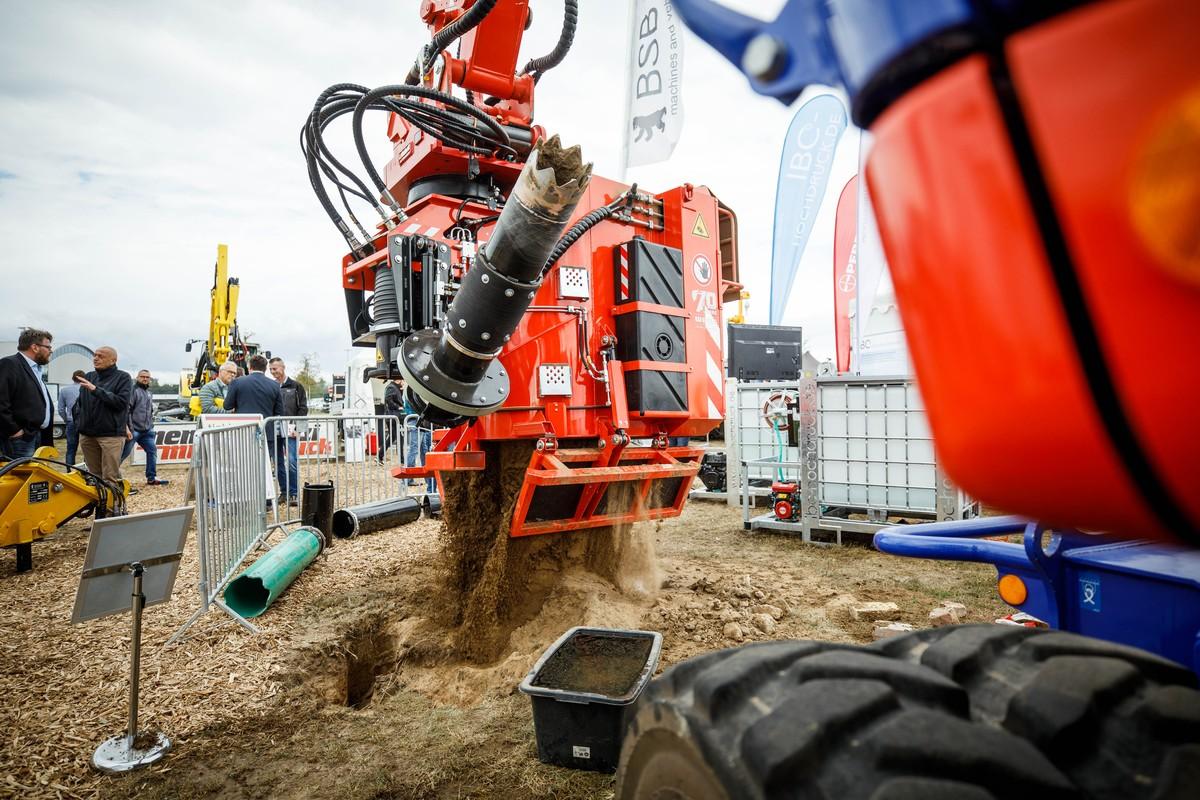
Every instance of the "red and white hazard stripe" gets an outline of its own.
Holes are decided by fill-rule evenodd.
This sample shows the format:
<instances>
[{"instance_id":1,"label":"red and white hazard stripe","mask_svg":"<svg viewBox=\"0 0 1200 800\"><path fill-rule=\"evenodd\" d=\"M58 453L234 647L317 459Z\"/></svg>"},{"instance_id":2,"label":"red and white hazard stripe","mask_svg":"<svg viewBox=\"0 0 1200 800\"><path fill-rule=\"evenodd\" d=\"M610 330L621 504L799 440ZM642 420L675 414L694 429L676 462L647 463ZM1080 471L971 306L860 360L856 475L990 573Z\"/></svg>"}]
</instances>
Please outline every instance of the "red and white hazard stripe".
<instances>
[{"instance_id":1,"label":"red and white hazard stripe","mask_svg":"<svg viewBox=\"0 0 1200 800\"><path fill-rule=\"evenodd\" d=\"M627 248L624 246L617 247L618 255L619 293L619 300L626 300L630 299L630 279Z\"/></svg>"},{"instance_id":2,"label":"red and white hazard stripe","mask_svg":"<svg viewBox=\"0 0 1200 800\"><path fill-rule=\"evenodd\" d=\"M706 371L708 379L706 389L708 418L717 419L723 417L722 410L724 403L724 374L721 366L723 357L722 334L717 318L718 311L706 307L702 314L703 328L706 334L704 343L705 347Z\"/></svg>"}]
</instances>

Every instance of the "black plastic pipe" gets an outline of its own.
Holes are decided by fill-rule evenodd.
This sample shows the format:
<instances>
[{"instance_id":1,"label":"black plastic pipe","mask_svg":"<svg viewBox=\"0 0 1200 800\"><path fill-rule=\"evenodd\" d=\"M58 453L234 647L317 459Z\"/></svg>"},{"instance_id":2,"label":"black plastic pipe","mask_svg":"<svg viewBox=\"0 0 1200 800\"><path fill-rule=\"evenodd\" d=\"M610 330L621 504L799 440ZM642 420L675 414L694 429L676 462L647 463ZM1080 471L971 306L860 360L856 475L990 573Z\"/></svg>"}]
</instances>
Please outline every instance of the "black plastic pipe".
<instances>
[{"instance_id":1,"label":"black plastic pipe","mask_svg":"<svg viewBox=\"0 0 1200 800\"><path fill-rule=\"evenodd\" d=\"M403 497L385 500L337 510L333 515L332 523L333 535L337 538L346 539L387 529L412 522L420 518L423 504L418 497Z\"/></svg>"},{"instance_id":2,"label":"black plastic pipe","mask_svg":"<svg viewBox=\"0 0 1200 800\"><path fill-rule=\"evenodd\" d=\"M422 501L423 510L425 518L433 518L441 515L442 503L440 495L436 493L430 493L425 495Z\"/></svg>"}]
</instances>

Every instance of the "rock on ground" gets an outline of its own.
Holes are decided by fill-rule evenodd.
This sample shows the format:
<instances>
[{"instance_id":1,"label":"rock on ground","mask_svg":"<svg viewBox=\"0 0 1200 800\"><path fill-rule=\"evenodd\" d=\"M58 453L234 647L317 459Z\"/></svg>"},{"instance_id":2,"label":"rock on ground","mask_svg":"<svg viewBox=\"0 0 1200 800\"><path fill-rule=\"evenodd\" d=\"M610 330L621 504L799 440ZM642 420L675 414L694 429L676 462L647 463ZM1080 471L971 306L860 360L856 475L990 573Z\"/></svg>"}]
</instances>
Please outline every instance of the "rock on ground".
<instances>
[{"instance_id":1,"label":"rock on ground","mask_svg":"<svg viewBox=\"0 0 1200 800\"><path fill-rule=\"evenodd\" d=\"M890 638L914 631L916 629L911 624L899 622L886 622L874 628L873 634L874 640L878 641L884 639Z\"/></svg>"},{"instance_id":2,"label":"rock on ground","mask_svg":"<svg viewBox=\"0 0 1200 800\"><path fill-rule=\"evenodd\" d=\"M851 607L851 617L858 621L876 621L886 619L899 611L898 604L891 602L865 602Z\"/></svg>"}]
</instances>

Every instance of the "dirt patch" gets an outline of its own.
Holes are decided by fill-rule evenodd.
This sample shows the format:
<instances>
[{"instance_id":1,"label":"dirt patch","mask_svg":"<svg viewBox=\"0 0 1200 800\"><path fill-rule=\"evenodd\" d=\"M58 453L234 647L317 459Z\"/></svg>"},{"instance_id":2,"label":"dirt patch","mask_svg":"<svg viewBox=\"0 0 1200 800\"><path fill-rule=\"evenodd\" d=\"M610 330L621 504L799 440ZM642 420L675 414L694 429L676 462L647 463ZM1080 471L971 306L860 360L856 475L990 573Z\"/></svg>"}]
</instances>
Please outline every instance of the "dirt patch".
<instances>
[{"instance_id":1,"label":"dirt patch","mask_svg":"<svg viewBox=\"0 0 1200 800\"><path fill-rule=\"evenodd\" d=\"M685 658L740 643L724 635L729 622L737 622L744 641L797 638L868 642L871 628L826 605L842 596L898 603L900 620L926 627L928 611L946 599L966 603L969 621L989 621L1009 611L996 597L994 568L889 557L865 548L809 547L786 535L746 533L738 509L692 502L680 518L641 526L610 542L589 533L565 534L559 547L627 551L609 564L636 563L627 550L653 551L661 579L632 581L650 590L645 598L616 583L627 577L604 568L605 556L570 553L540 562L539 570L568 562L577 566L549 587L538 613L518 612L494 662L472 662L452 654L455 613L440 524L429 520L349 540L328 549L256 623L263 632L252 637L215 611L200 620L182 645L163 649L163 642L195 611L200 568L190 541L172 602L146 609L142 674L142 712L146 727L162 730L175 745L163 762L124 780L98 775L87 762L98 743L124 726L128 663L128 617L116 617L73 628L68 622L87 543L87 522L76 522L35 546L35 571L15 576L12 555L0 552L0 692L15 701L0 706L6 747L0 749L0 797L290 798L596 798L612 791L611 777L549 767L537 761L530 702L514 689L546 647L572 625L647 629L663 633L660 671ZM179 505L183 488L177 483L140 492L131 502L135 512ZM763 619L777 612L774 629Z\"/></svg>"},{"instance_id":2,"label":"dirt patch","mask_svg":"<svg viewBox=\"0 0 1200 800\"><path fill-rule=\"evenodd\" d=\"M635 637L591 634L578 632L562 644L545 663L531 685L566 691L595 693L613 697L625 695L633 687L646 665L654 640L645 635Z\"/></svg>"},{"instance_id":3,"label":"dirt patch","mask_svg":"<svg viewBox=\"0 0 1200 800\"><path fill-rule=\"evenodd\" d=\"M553 536L509 537L511 519L533 450L529 442L488 446L485 470L447 476L438 571L425 586L412 586L399 597L404 615L387 623L396 673L391 676L397 686L415 690L439 702L465 706L512 693L534 661L567 629L576 625L623 628L637 627L655 597L661 580L654 555L654 530L648 525L632 525ZM606 501L611 512L628 506L632 493L611 490Z\"/></svg>"}]
</instances>

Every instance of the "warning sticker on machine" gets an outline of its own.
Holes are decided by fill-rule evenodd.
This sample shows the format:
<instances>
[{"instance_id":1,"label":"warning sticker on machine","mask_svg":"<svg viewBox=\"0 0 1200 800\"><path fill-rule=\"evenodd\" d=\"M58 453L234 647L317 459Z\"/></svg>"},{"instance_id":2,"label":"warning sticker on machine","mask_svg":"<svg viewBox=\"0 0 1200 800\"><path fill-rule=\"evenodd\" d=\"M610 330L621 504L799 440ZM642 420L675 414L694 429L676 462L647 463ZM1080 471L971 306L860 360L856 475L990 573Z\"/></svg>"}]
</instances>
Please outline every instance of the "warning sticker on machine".
<instances>
[{"instance_id":1,"label":"warning sticker on machine","mask_svg":"<svg viewBox=\"0 0 1200 800\"><path fill-rule=\"evenodd\" d=\"M573 757L578 758L590 759L590 747L584 746L572 746L572 753Z\"/></svg>"},{"instance_id":2,"label":"warning sticker on machine","mask_svg":"<svg viewBox=\"0 0 1200 800\"><path fill-rule=\"evenodd\" d=\"M31 504L49 501L49 482L45 481L31 482L29 485L28 502Z\"/></svg>"},{"instance_id":3,"label":"warning sticker on machine","mask_svg":"<svg viewBox=\"0 0 1200 800\"><path fill-rule=\"evenodd\" d=\"M692 235L698 236L704 238L710 238L710 235L702 214L698 213L692 231Z\"/></svg>"},{"instance_id":4,"label":"warning sticker on machine","mask_svg":"<svg viewBox=\"0 0 1200 800\"><path fill-rule=\"evenodd\" d=\"M1080 575L1079 580L1079 605L1081 609L1097 612L1101 612L1101 585L1099 577L1094 575Z\"/></svg>"}]
</instances>

